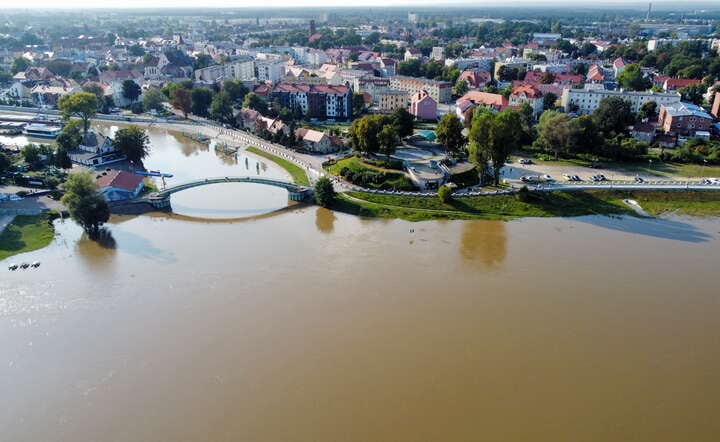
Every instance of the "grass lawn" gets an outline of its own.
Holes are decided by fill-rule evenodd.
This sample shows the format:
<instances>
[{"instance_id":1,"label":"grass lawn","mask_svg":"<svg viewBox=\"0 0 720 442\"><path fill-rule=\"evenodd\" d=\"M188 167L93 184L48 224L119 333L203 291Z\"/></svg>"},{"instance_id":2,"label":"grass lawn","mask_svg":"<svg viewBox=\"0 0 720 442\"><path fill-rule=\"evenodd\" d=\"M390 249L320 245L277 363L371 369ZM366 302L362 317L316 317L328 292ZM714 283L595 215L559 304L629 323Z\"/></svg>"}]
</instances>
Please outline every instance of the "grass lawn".
<instances>
[{"instance_id":1,"label":"grass lawn","mask_svg":"<svg viewBox=\"0 0 720 442\"><path fill-rule=\"evenodd\" d=\"M371 194L350 191L345 197L340 196L333 209L363 216L389 218L400 218L412 221L418 221L434 219L479 219L506 220L521 217L558 217L603 214L635 214L632 210L621 202L622 198L612 192L597 191L555 192L531 194L528 202L519 201L514 195L498 195L479 197L459 197L444 205L438 198Z\"/></svg>"},{"instance_id":2,"label":"grass lawn","mask_svg":"<svg viewBox=\"0 0 720 442\"><path fill-rule=\"evenodd\" d=\"M367 187L382 189L404 189L409 190L415 188L411 181L401 171L382 168L365 162L359 157L353 156L337 161L336 163L326 167L327 171L336 176L340 176L341 169L347 168L356 173L365 171L376 172L382 172L386 174L387 178L381 183L363 183ZM354 183L360 185L364 185L361 183Z\"/></svg>"},{"instance_id":3,"label":"grass lawn","mask_svg":"<svg viewBox=\"0 0 720 442\"><path fill-rule=\"evenodd\" d=\"M309 186L310 183L306 173L302 168L291 162L284 159L268 153L256 147L248 147L247 151L272 161L287 171L291 176L294 183L303 186Z\"/></svg>"},{"instance_id":4,"label":"grass lawn","mask_svg":"<svg viewBox=\"0 0 720 442\"><path fill-rule=\"evenodd\" d=\"M627 198L635 199L647 212L657 215L665 213L674 213L693 216L720 216L720 191L709 191L705 190L691 191L656 191L628 192Z\"/></svg>"},{"instance_id":5,"label":"grass lawn","mask_svg":"<svg viewBox=\"0 0 720 442\"><path fill-rule=\"evenodd\" d=\"M0 261L14 255L40 249L47 246L54 239L54 229L49 214L41 214L39 215L20 215L16 216L12 223L0 235Z\"/></svg>"}]
</instances>

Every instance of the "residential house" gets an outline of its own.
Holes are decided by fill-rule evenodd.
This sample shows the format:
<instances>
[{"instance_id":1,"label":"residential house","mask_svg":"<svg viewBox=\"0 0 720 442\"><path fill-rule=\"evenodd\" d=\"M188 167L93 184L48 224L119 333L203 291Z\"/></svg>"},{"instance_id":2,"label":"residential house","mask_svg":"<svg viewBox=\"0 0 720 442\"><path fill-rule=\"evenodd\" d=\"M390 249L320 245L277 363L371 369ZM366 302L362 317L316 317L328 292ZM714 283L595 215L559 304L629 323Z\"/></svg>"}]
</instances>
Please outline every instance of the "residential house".
<instances>
[{"instance_id":1,"label":"residential house","mask_svg":"<svg viewBox=\"0 0 720 442\"><path fill-rule=\"evenodd\" d=\"M300 83L283 83L276 84L270 93L271 99L276 99L284 106L292 110L298 109L305 115L311 118L328 119L346 119L352 117L352 101L353 89L349 84L343 85L310 84Z\"/></svg>"},{"instance_id":2,"label":"residential house","mask_svg":"<svg viewBox=\"0 0 720 442\"><path fill-rule=\"evenodd\" d=\"M419 49L413 48L407 48L404 54L404 61L417 60L422 59L422 53Z\"/></svg>"},{"instance_id":3,"label":"residential house","mask_svg":"<svg viewBox=\"0 0 720 442\"><path fill-rule=\"evenodd\" d=\"M415 116L417 120L424 121L435 121L437 118L437 102L425 91L423 90L412 94L410 101L410 113Z\"/></svg>"},{"instance_id":4,"label":"residential house","mask_svg":"<svg viewBox=\"0 0 720 442\"><path fill-rule=\"evenodd\" d=\"M702 83L702 80L698 79L691 79L671 78L667 78L663 85L663 89L668 92L674 91L693 85L697 85Z\"/></svg>"},{"instance_id":5,"label":"residential house","mask_svg":"<svg viewBox=\"0 0 720 442\"><path fill-rule=\"evenodd\" d=\"M123 83L127 80L131 80L141 87L144 85L144 78L142 73L134 70L126 70L124 71L106 71L101 73L99 77L99 81L107 86L110 93L116 106L122 107L130 105L131 101L124 96L123 89Z\"/></svg>"},{"instance_id":6,"label":"residential house","mask_svg":"<svg viewBox=\"0 0 720 442\"><path fill-rule=\"evenodd\" d=\"M543 111L544 98L542 92L536 88L530 85L524 85L513 88L509 98L509 106L517 108L521 106L524 103L528 103L533 110L535 117L539 116Z\"/></svg>"},{"instance_id":7,"label":"residential house","mask_svg":"<svg viewBox=\"0 0 720 442\"><path fill-rule=\"evenodd\" d=\"M144 178L131 172L112 170L114 171L105 172L96 179L100 194L107 200L111 202L116 201L120 201L134 198L138 196L144 187Z\"/></svg>"},{"instance_id":8,"label":"residential house","mask_svg":"<svg viewBox=\"0 0 720 442\"><path fill-rule=\"evenodd\" d=\"M491 81L490 73L485 71L465 70L458 77L457 81L465 81L470 89L479 90L483 90Z\"/></svg>"},{"instance_id":9,"label":"residential house","mask_svg":"<svg viewBox=\"0 0 720 442\"><path fill-rule=\"evenodd\" d=\"M235 115L235 119L238 125L241 129L248 130L255 130L257 121L262 115L257 111L253 109L247 108L241 108Z\"/></svg>"},{"instance_id":10,"label":"residential house","mask_svg":"<svg viewBox=\"0 0 720 442\"><path fill-rule=\"evenodd\" d=\"M637 141L641 142L645 142L649 144L653 142L655 138L656 126L655 122L644 122L635 124L629 128L631 136Z\"/></svg>"},{"instance_id":11,"label":"residential house","mask_svg":"<svg viewBox=\"0 0 720 442\"><path fill-rule=\"evenodd\" d=\"M451 101L452 87L452 83L421 78L402 76L395 76L390 78L390 89L399 90L403 90L411 94L425 90L437 103L448 103Z\"/></svg>"},{"instance_id":12,"label":"residential house","mask_svg":"<svg viewBox=\"0 0 720 442\"><path fill-rule=\"evenodd\" d=\"M82 139L78 149L68 153L72 162L89 167L102 167L108 164L126 160L125 156L116 151L110 138L93 131L89 131Z\"/></svg>"},{"instance_id":13,"label":"residential house","mask_svg":"<svg viewBox=\"0 0 720 442\"><path fill-rule=\"evenodd\" d=\"M615 76L616 77L623 71L626 65L626 64L622 57L619 57L614 60L613 65L613 69Z\"/></svg>"},{"instance_id":14,"label":"residential house","mask_svg":"<svg viewBox=\"0 0 720 442\"><path fill-rule=\"evenodd\" d=\"M433 47L430 55L430 59L438 61L442 61L445 59L444 52L444 47Z\"/></svg>"},{"instance_id":15,"label":"residential house","mask_svg":"<svg viewBox=\"0 0 720 442\"><path fill-rule=\"evenodd\" d=\"M713 117L704 111L704 109L694 104L685 102L672 103L674 104L661 105L658 117L659 124L665 134L686 135L692 136L701 131L709 131L713 122Z\"/></svg>"},{"instance_id":16,"label":"residential house","mask_svg":"<svg viewBox=\"0 0 720 442\"><path fill-rule=\"evenodd\" d=\"M575 107L580 114L590 114L598 107L602 99L609 97L616 97L630 102L632 111L635 113L639 112L643 104L650 102L655 102L658 106L663 105L668 105L680 102L680 94L676 93L658 93L651 91L614 91L602 89L564 89L562 96L561 105L568 111Z\"/></svg>"},{"instance_id":17,"label":"residential house","mask_svg":"<svg viewBox=\"0 0 720 442\"><path fill-rule=\"evenodd\" d=\"M387 89L384 91L380 92L373 96L375 102L377 102L378 108L381 113L390 113L399 108L407 108L408 104L409 94L405 91Z\"/></svg>"},{"instance_id":18,"label":"residential house","mask_svg":"<svg viewBox=\"0 0 720 442\"><path fill-rule=\"evenodd\" d=\"M256 121L256 125L255 130L259 132L262 131L267 131L273 135L277 135L281 133L286 136L289 136L290 133L290 129L283 121L278 118L271 118L260 116Z\"/></svg>"},{"instance_id":19,"label":"residential house","mask_svg":"<svg viewBox=\"0 0 720 442\"><path fill-rule=\"evenodd\" d=\"M325 154L333 151L334 149L330 137L325 133L311 129L303 128L299 128L294 132L297 139L301 141L305 149L312 152L321 153Z\"/></svg>"}]
</instances>

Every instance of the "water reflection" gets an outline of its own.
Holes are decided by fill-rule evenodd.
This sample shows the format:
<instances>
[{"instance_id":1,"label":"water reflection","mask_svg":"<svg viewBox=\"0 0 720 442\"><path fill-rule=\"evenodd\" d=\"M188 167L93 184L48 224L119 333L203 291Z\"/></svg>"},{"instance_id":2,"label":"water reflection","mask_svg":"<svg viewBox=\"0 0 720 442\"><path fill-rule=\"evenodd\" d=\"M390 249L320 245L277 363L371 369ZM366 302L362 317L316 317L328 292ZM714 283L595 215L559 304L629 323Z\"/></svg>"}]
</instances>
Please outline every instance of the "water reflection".
<instances>
[{"instance_id":1,"label":"water reflection","mask_svg":"<svg viewBox=\"0 0 720 442\"><path fill-rule=\"evenodd\" d=\"M315 224L318 230L319 231L326 234L332 233L334 229L334 224L337 219L333 211L321 207L316 210Z\"/></svg>"},{"instance_id":2,"label":"water reflection","mask_svg":"<svg viewBox=\"0 0 720 442\"><path fill-rule=\"evenodd\" d=\"M76 252L88 269L93 271L110 270L114 267L113 264L116 258L117 250L117 244L113 237L111 241L107 238L112 238L112 234L108 233L103 234L104 239L101 241L97 241L91 238L87 233L84 232L76 244Z\"/></svg>"},{"instance_id":3,"label":"water reflection","mask_svg":"<svg viewBox=\"0 0 720 442\"><path fill-rule=\"evenodd\" d=\"M656 218L619 217L603 216L590 216L577 218L578 221L584 222L607 229L671 240L694 243L699 243L706 242L712 239L712 236L705 232L699 230L697 226L687 223L677 219Z\"/></svg>"},{"instance_id":4,"label":"water reflection","mask_svg":"<svg viewBox=\"0 0 720 442\"><path fill-rule=\"evenodd\" d=\"M507 251L507 246L506 227L505 222L499 221L465 221L462 228L460 243L460 254L464 263L472 266L476 266L486 270L494 270L500 268L504 263Z\"/></svg>"}]
</instances>

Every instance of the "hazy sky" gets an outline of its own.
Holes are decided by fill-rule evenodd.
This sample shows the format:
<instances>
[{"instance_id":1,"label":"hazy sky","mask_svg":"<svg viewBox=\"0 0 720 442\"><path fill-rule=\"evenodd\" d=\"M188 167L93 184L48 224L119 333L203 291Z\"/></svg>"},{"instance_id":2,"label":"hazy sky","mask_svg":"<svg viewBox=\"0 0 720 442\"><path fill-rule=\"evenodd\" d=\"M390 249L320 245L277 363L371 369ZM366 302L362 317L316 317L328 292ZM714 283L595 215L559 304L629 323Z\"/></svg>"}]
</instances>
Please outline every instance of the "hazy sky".
<instances>
[{"instance_id":1,"label":"hazy sky","mask_svg":"<svg viewBox=\"0 0 720 442\"><path fill-rule=\"evenodd\" d=\"M445 4L474 6L478 7L487 6L491 7L521 5L546 6L557 4L578 4L577 0L505 0L501 2L490 0L471 1L467 0L363 0L359 2L349 2L337 0L276 0L265 2L254 0L119 0L33 0L26 2L19 0L0 0L0 9L55 8L142 8L153 7L224 7L228 8L249 7L253 8L264 7L301 7L384 6L441 6ZM599 0L591 4L581 3L585 7L601 5L634 6L647 3L642 0ZM670 0L653 0L653 4L662 5L673 4L679 4Z\"/></svg>"}]
</instances>

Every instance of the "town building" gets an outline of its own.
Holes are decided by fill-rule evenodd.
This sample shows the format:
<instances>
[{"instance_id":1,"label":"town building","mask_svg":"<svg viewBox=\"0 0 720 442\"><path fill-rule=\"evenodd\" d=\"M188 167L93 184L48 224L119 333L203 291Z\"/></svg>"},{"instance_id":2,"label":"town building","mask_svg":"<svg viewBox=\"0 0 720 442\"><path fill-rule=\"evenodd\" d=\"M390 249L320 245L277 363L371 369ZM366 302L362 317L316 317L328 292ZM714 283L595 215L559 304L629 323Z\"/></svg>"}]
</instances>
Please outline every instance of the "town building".
<instances>
[{"instance_id":1,"label":"town building","mask_svg":"<svg viewBox=\"0 0 720 442\"><path fill-rule=\"evenodd\" d=\"M390 113L399 108L407 108L408 105L409 95L406 91L401 91L388 89L372 96L376 99L379 112L384 113Z\"/></svg>"},{"instance_id":2,"label":"town building","mask_svg":"<svg viewBox=\"0 0 720 442\"><path fill-rule=\"evenodd\" d=\"M425 90L437 103L448 103L451 101L452 83L421 78L402 76L395 76L390 78L390 89L398 90L402 90L412 94Z\"/></svg>"},{"instance_id":3,"label":"town building","mask_svg":"<svg viewBox=\"0 0 720 442\"><path fill-rule=\"evenodd\" d=\"M99 193L107 200L111 202L116 201L120 201L134 198L138 196L144 187L144 177L129 172L113 170L105 173L96 179L99 189Z\"/></svg>"},{"instance_id":4,"label":"town building","mask_svg":"<svg viewBox=\"0 0 720 442\"><path fill-rule=\"evenodd\" d=\"M284 106L292 110L299 109L305 115L311 118L328 119L346 119L352 117L352 99L353 89L349 84L342 85L309 84L303 83L279 83L272 88L270 95L272 99L276 99Z\"/></svg>"},{"instance_id":5,"label":"town building","mask_svg":"<svg viewBox=\"0 0 720 442\"><path fill-rule=\"evenodd\" d=\"M269 82L274 84L280 81L283 75L283 71L284 63L279 60L269 59L271 60L255 60L255 76L259 82Z\"/></svg>"},{"instance_id":6,"label":"town building","mask_svg":"<svg viewBox=\"0 0 720 442\"><path fill-rule=\"evenodd\" d=\"M648 102L654 102L659 106L664 105L668 105L680 102L680 94L676 93L659 93L651 91L640 92L638 91L614 91L602 89L564 89L562 96L561 105L568 111L576 107L576 112L583 114L588 114L594 112L599 105L602 99L610 97L617 97L630 102L632 111L636 113L640 111L642 105Z\"/></svg>"},{"instance_id":7,"label":"town building","mask_svg":"<svg viewBox=\"0 0 720 442\"><path fill-rule=\"evenodd\" d=\"M306 128L298 128L295 132L295 136L303 143L304 148L312 152L323 153L323 154L332 152L334 148L328 135L322 132Z\"/></svg>"},{"instance_id":8,"label":"town building","mask_svg":"<svg viewBox=\"0 0 720 442\"><path fill-rule=\"evenodd\" d=\"M410 113L415 116L418 121L435 121L437 118L437 102L424 90L412 94L410 101Z\"/></svg>"},{"instance_id":9,"label":"town building","mask_svg":"<svg viewBox=\"0 0 720 442\"><path fill-rule=\"evenodd\" d=\"M709 114L705 112L703 108L694 104L685 102L680 102L672 104L661 105L658 117L659 124L665 134L686 135L691 136L700 131L709 131L713 122L713 117Z\"/></svg>"},{"instance_id":10,"label":"town building","mask_svg":"<svg viewBox=\"0 0 720 442\"><path fill-rule=\"evenodd\" d=\"M215 65L194 71L196 81L201 81L207 83L214 83L218 81L233 80L249 81L255 78L255 69L253 60L248 58L230 61L221 65Z\"/></svg>"},{"instance_id":11,"label":"town building","mask_svg":"<svg viewBox=\"0 0 720 442\"><path fill-rule=\"evenodd\" d=\"M445 56L444 55L444 48L442 47L433 47L431 52L430 57L433 60L440 61L444 60Z\"/></svg>"},{"instance_id":12,"label":"town building","mask_svg":"<svg viewBox=\"0 0 720 442\"><path fill-rule=\"evenodd\" d=\"M528 103L533 110L533 114L537 117L543 112L543 107L544 101L543 94L541 91L530 85L524 85L513 88L513 89L509 97L509 106L518 108L524 103Z\"/></svg>"}]
</instances>

